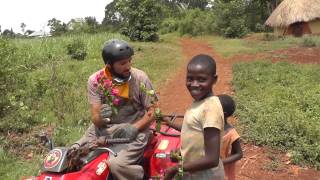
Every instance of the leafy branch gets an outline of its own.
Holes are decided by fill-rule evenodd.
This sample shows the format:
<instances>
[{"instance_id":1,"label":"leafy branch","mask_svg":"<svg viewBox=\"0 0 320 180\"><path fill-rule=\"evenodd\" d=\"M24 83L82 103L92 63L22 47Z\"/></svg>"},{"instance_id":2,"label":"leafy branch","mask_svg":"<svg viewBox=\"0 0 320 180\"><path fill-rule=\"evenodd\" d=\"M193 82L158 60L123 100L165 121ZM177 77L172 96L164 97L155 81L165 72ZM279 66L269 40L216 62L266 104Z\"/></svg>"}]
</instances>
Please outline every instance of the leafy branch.
<instances>
[{"instance_id":1,"label":"leafy branch","mask_svg":"<svg viewBox=\"0 0 320 180\"><path fill-rule=\"evenodd\" d=\"M140 87L141 91L145 93L147 95L151 97L151 104L154 105L156 104L157 100L156 92L153 90L151 90L147 89L144 83L140 83ZM156 107L155 110L156 127L156 131L159 132L160 132L161 126L161 119L163 118L160 108Z\"/></svg>"}]
</instances>

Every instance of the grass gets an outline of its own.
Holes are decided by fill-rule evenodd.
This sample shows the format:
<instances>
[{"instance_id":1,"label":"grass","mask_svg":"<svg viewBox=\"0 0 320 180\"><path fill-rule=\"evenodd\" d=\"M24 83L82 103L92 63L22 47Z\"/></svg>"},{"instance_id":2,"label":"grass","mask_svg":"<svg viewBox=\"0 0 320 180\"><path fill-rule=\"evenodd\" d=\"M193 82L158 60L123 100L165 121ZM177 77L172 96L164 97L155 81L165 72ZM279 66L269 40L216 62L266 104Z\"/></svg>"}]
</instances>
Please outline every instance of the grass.
<instances>
[{"instance_id":1,"label":"grass","mask_svg":"<svg viewBox=\"0 0 320 180\"><path fill-rule=\"evenodd\" d=\"M124 38L118 34L102 33L93 35L85 34L64 36L60 37L53 37L45 39L17 39L9 41L10 45L14 46L15 52L3 62L8 64L7 68L11 68L6 72L11 72L12 68L15 73L9 73L7 80L13 80L18 78L22 82L11 81L12 91L8 91L1 95L10 100L8 109L1 118L0 127L0 156L1 164L5 164L0 166L0 179L19 179L19 177L29 175L37 175L39 168L39 160L43 158L41 154L34 154L34 160L26 160L17 154L8 153L10 149L14 149L16 144L20 143L21 147L36 146L36 142L30 142L30 138L21 138L14 142L6 137L8 133L15 134L22 137L27 137L36 131L44 131L46 126L54 128L53 137L56 146L65 146L79 139L90 123L90 115L87 101L86 86L87 80L90 74L100 69L104 66L101 56L101 48L104 42L111 38ZM134 62L133 66L143 70L148 74L156 87L163 85L165 80L171 76L183 61L180 46L176 41L177 36L171 35L167 35L162 37L161 41L157 43L137 42L130 42L135 49ZM86 43L88 55L84 61L79 61L71 59L66 52L66 45L75 39L79 39Z\"/></svg>"},{"instance_id":2,"label":"grass","mask_svg":"<svg viewBox=\"0 0 320 180\"><path fill-rule=\"evenodd\" d=\"M291 47L304 46L306 39L313 41L316 45L316 46L320 46L320 37L318 36L307 37L299 38L290 37L280 38L276 38L275 40L267 41L263 41L261 35L260 35L256 38L259 40L237 39L228 39L218 36L209 36L201 37L201 39L204 39L209 42L209 45L213 48L220 54L225 57L228 57L233 56L237 54L253 54L261 52L266 52L276 50L289 48Z\"/></svg>"},{"instance_id":3,"label":"grass","mask_svg":"<svg viewBox=\"0 0 320 180\"><path fill-rule=\"evenodd\" d=\"M293 156L292 161L299 164L308 163L320 169L320 129L318 128L320 125L320 74L318 73L320 69L320 65L295 65L282 62L278 63L264 62L258 61L251 63L240 63L233 66L233 83L236 94L236 100L238 105L237 112L243 132L243 137L250 140L259 145L262 144L269 145L290 152Z\"/></svg>"}]
</instances>

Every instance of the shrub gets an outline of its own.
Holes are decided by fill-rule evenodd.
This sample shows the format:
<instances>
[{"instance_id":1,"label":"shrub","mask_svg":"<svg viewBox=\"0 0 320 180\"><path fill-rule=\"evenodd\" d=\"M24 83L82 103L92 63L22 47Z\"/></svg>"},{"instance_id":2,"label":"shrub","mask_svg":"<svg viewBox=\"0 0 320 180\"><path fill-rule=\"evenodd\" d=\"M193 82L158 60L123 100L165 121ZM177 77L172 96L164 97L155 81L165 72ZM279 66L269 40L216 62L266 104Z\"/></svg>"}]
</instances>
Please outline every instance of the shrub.
<instances>
[{"instance_id":1,"label":"shrub","mask_svg":"<svg viewBox=\"0 0 320 180\"><path fill-rule=\"evenodd\" d=\"M214 14L210 11L203 11L199 9L194 9L190 10L187 10L182 18L179 23L179 31L180 35L188 34L194 36L195 36L207 33L213 32L215 19Z\"/></svg>"},{"instance_id":2,"label":"shrub","mask_svg":"<svg viewBox=\"0 0 320 180\"><path fill-rule=\"evenodd\" d=\"M276 39L275 35L270 33L264 33L263 38L264 41L272 41Z\"/></svg>"},{"instance_id":3,"label":"shrub","mask_svg":"<svg viewBox=\"0 0 320 180\"><path fill-rule=\"evenodd\" d=\"M314 38L311 37L304 37L301 45L303 47L315 47L316 45L316 41L312 39Z\"/></svg>"},{"instance_id":4,"label":"shrub","mask_svg":"<svg viewBox=\"0 0 320 180\"><path fill-rule=\"evenodd\" d=\"M160 33L162 34L171 33L177 31L179 27L179 23L177 22L178 20L174 18L167 18L163 20L160 26Z\"/></svg>"},{"instance_id":5,"label":"shrub","mask_svg":"<svg viewBox=\"0 0 320 180\"><path fill-rule=\"evenodd\" d=\"M71 56L72 59L80 60L84 60L87 55L86 49L86 45L85 44L82 40L78 39L73 40L71 43L68 44L66 48L67 48L67 54Z\"/></svg>"}]
</instances>

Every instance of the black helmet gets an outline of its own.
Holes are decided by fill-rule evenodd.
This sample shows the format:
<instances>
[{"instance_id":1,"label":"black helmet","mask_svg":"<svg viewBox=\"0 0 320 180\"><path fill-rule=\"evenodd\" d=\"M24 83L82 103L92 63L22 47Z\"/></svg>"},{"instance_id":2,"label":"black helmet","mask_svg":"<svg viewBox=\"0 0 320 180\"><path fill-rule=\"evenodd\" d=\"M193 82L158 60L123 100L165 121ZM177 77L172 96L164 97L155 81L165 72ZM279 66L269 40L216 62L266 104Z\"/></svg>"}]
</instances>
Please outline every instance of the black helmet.
<instances>
[{"instance_id":1,"label":"black helmet","mask_svg":"<svg viewBox=\"0 0 320 180\"><path fill-rule=\"evenodd\" d=\"M109 40L111 41L106 42L102 50L102 56L105 64L111 64L119 60L125 59L131 57L134 53L133 49L126 41L115 39Z\"/></svg>"}]
</instances>

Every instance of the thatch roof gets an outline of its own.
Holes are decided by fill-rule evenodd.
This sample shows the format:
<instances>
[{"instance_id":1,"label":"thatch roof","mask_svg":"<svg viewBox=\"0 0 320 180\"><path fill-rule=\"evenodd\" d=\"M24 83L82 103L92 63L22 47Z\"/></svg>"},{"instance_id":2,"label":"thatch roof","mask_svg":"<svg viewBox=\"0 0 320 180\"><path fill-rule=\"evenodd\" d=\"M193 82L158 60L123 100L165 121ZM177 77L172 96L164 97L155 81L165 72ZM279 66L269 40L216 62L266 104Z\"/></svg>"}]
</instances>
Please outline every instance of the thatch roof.
<instances>
[{"instance_id":1,"label":"thatch roof","mask_svg":"<svg viewBox=\"0 0 320 180\"><path fill-rule=\"evenodd\" d=\"M317 18L320 18L320 0L284 0L284 1L280 3L270 16L265 23L265 24L270 26L273 27L286 27L296 22L306 22L311 21Z\"/></svg>"}]
</instances>

